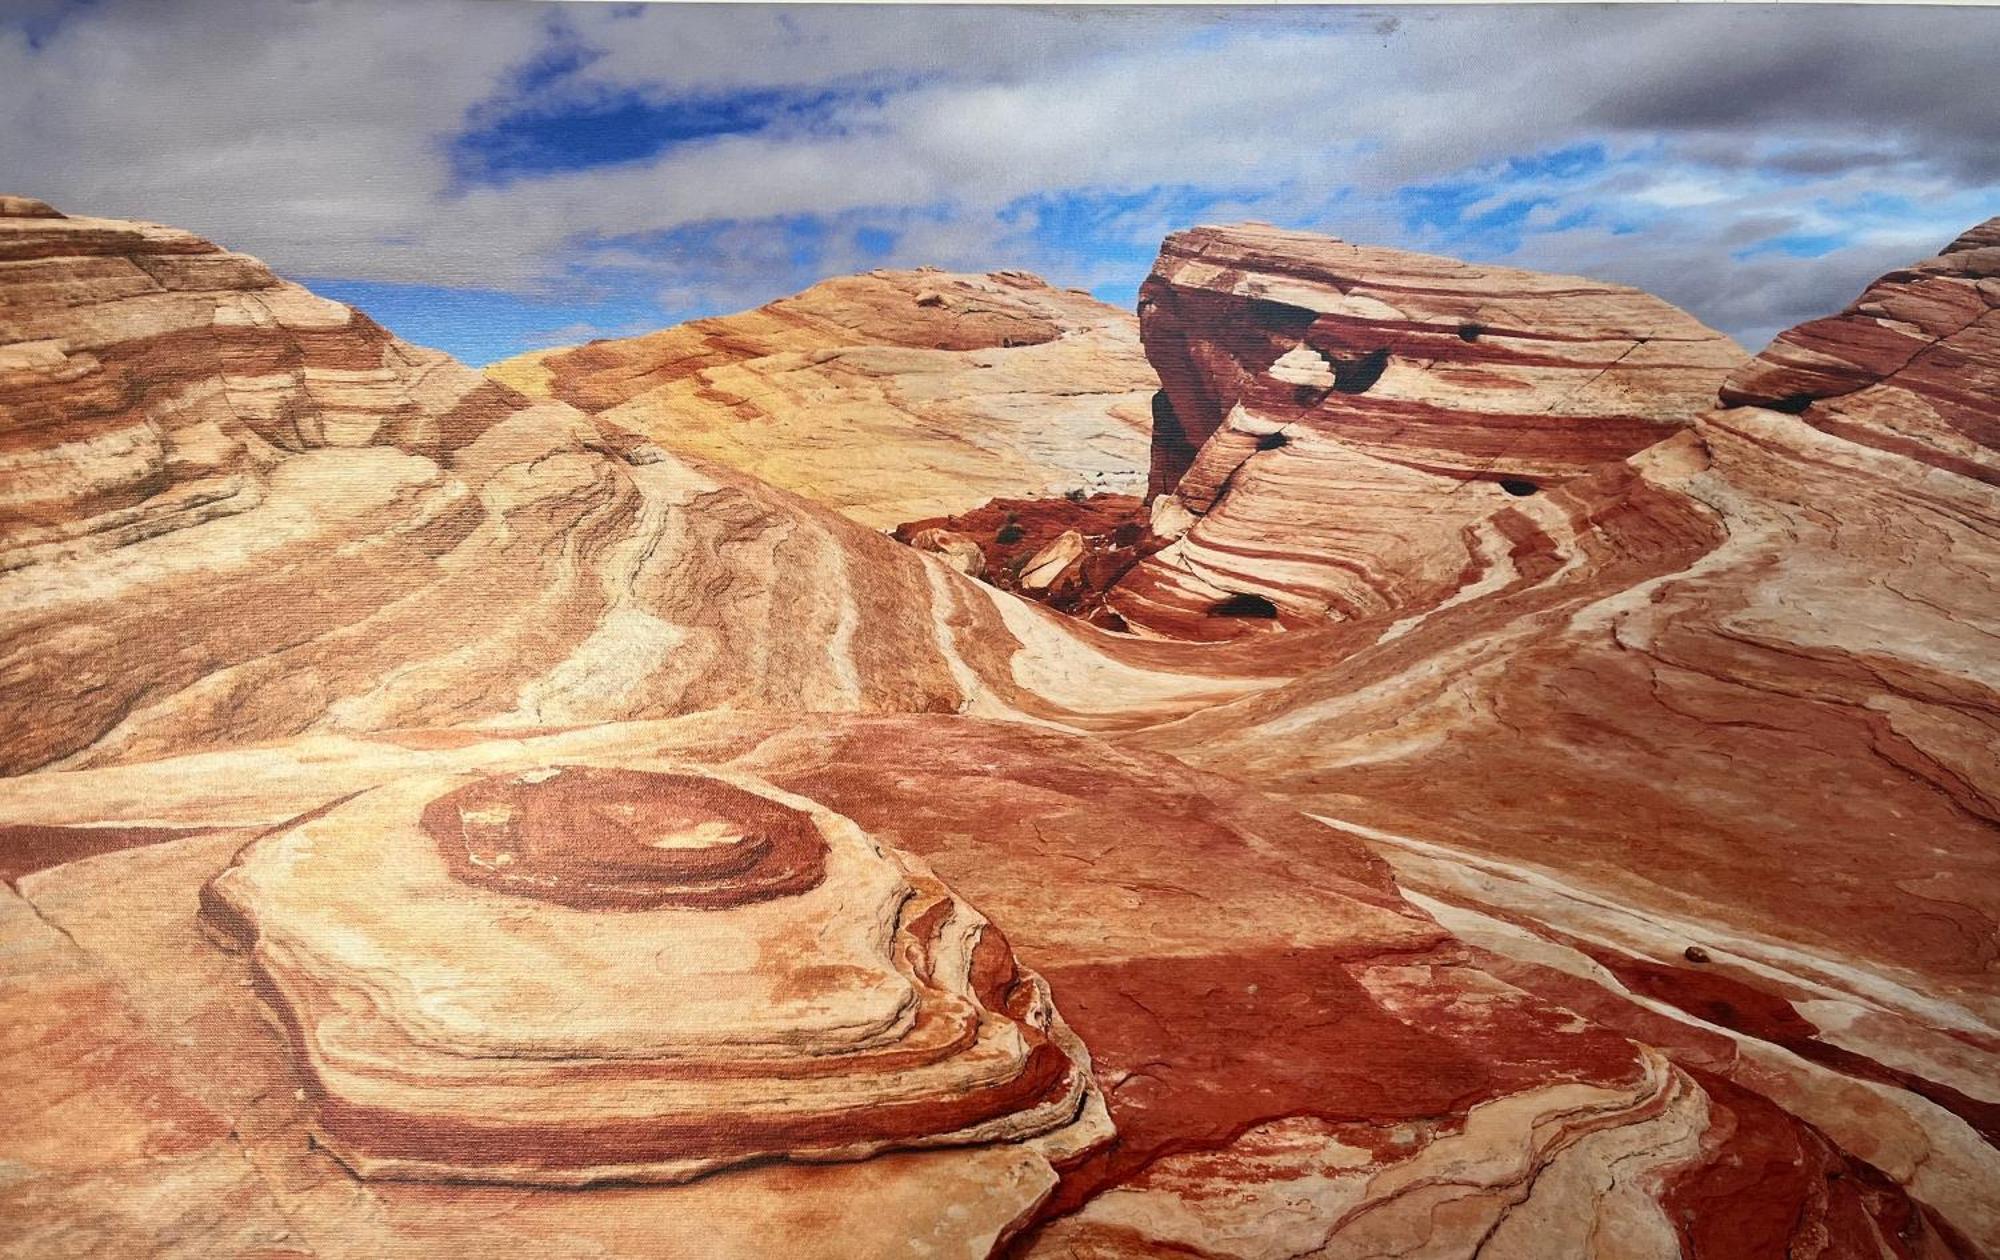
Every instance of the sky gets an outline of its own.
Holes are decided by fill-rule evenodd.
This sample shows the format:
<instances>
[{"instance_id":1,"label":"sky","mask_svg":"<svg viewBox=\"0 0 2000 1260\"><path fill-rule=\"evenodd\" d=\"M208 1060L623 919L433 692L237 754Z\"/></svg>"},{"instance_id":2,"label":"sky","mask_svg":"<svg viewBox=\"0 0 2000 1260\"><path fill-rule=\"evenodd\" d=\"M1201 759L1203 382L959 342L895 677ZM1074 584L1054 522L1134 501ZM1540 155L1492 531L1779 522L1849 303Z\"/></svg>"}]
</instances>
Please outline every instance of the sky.
<instances>
[{"instance_id":1,"label":"sky","mask_svg":"<svg viewBox=\"0 0 2000 1260\"><path fill-rule=\"evenodd\" d=\"M760 304L826 277L879 267L1024 268L1129 308L1165 233L1192 225L1254 219L1377 243L1634 284L1671 300L1755 350L1784 327L1841 308L1876 274L1925 255L2000 208L2000 9L1785 5L1151 8L534 3L506 0L4 0L0 13L0 190L41 197L72 213L149 219L189 228L369 313L401 335L479 364L534 348L633 333Z\"/></svg>"}]
</instances>

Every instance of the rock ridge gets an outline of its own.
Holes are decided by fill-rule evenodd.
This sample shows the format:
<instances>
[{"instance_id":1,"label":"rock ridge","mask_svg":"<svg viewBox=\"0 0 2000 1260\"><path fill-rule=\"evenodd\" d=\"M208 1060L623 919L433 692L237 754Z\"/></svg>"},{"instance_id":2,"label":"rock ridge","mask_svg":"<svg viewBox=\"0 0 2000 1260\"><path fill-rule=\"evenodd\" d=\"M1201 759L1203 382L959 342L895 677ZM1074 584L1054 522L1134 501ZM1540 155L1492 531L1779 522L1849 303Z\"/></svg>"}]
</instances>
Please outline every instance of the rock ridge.
<instances>
[{"instance_id":1,"label":"rock ridge","mask_svg":"<svg viewBox=\"0 0 2000 1260\"><path fill-rule=\"evenodd\" d=\"M642 336L526 355L491 366L488 373L535 396L555 397L614 421L684 455L715 460L811 498L878 530L964 511L997 497L1054 497L1075 489L1130 494L1143 484L1152 373L1144 361L1131 315L1018 270L971 275L921 270L875 272L829 280L751 311L694 321Z\"/></svg>"}]
</instances>

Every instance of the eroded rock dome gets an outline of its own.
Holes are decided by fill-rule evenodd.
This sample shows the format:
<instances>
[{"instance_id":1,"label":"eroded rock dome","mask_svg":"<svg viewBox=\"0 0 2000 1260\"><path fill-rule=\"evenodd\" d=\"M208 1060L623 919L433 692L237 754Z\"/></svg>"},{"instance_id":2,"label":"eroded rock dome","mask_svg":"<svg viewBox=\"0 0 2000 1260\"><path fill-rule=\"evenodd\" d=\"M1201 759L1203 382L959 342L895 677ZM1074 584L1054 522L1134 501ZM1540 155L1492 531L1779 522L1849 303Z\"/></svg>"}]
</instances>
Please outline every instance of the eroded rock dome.
<instances>
[{"instance_id":1,"label":"eroded rock dome","mask_svg":"<svg viewBox=\"0 0 2000 1260\"><path fill-rule=\"evenodd\" d=\"M899 1147L1038 1138L1078 1151L1110 1136L1081 1045L1058 1019L1042 980L1018 968L1004 936L914 859L880 844L847 818L748 776L666 767L560 765L511 774L414 777L359 794L252 843L203 893L206 921L251 952L256 983L284 1027L318 1105L316 1137L360 1176L567 1184L682 1180L728 1164L773 1158L848 1160Z\"/></svg>"}]
</instances>

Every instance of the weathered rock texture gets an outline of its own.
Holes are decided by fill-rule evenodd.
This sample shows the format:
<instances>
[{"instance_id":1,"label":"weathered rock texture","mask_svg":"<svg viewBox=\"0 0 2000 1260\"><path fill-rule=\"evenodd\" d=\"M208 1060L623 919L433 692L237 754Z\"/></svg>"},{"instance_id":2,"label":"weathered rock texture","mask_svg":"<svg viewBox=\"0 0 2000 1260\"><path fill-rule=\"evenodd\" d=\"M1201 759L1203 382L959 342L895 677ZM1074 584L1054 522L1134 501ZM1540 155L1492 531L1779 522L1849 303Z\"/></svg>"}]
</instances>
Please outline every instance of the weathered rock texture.
<instances>
[{"instance_id":1,"label":"weathered rock texture","mask_svg":"<svg viewBox=\"0 0 2000 1260\"><path fill-rule=\"evenodd\" d=\"M364 316L276 279L260 264L169 228L40 214L0 219L0 728L0 769L143 755L303 731L478 720L531 728L724 707L1015 713L1042 717L1180 702L1190 707L1230 691L1202 675L1123 666L1048 613L1007 600L864 528L734 472L684 461L560 402L533 402L441 355L398 342ZM1091 668L1096 657L1137 690L1080 692L1063 681Z\"/></svg>"},{"instance_id":2,"label":"weathered rock texture","mask_svg":"<svg viewBox=\"0 0 2000 1260\"><path fill-rule=\"evenodd\" d=\"M317 1141L360 1175L578 1185L604 1180L679 1181L735 1163L769 1159L859 1159L893 1147L1021 1141L1065 1129L1057 1150L1069 1157L1108 1135L1079 1044L1052 1012L1045 983L1019 971L1004 937L919 865L885 848L847 819L750 778L631 766L558 765L505 775L417 778L363 792L254 843L203 890L207 921L251 949L251 974L276 1008L318 1104Z\"/></svg>"},{"instance_id":3,"label":"weathered rock texture","mask_svg":"<svg viewBox=\"0 0 2000 1260\"><path fill-rule=\"evenodd\" d=\"M4 1252L369 1257L412 1253L582 1256L1501 1257L2000 1255L2000 883L1996 428L2000 255L1989 223L1750 360L1642 294L1242 228L1175 237L1149 290L1148 347L1170 379L1152 539L1179 538L1109 588L1143 634L1110 634L975 580L1003 525L961 511L919 550L553 399L533 404L188 236L8 203L0 228L8 554L0 585L0 746L20 776L0 781ZM1069 502L1018 524L1019 573L1053 592L1108 551ZM908 993L908 1030L867 1039L890 991ZM940 1051L923 1013L950 1009L967 1035ZM1285 441L1224 458L1274 416ZM772 1085L831 1067L824 1090ZM180 434L193 416L236 445ZM611 1140L635 1116L652 1145ZM508 1106L524 1079L547 1106Z\"/></svg>"},{"instance_id":4,"label":"weathered rock texture","mask_svg":"<svg viewBox=\"0 0 2000 1260\"><path fill-rule=\"evenodd\" d=\"M490 367L489 373L532 395L559 398L645 435L677 453L714 460L829 506L876 529L964 511L996 498L1053 497L1074 489L1131 494L1144 486L1152 378L1129 314L1017 271L982 275L883 271L828 281L750 312L695 321L641 337L526 355Z\"/></svg>"},{"instance_id":5,"label":"weathered rock texture","mask_svg":"<svg viewBox=\"0 0 2000 1260\"><path fill-rule=\"evenodd\" d=\"M1716 1079L1711 1098L1739 1098L1740 1126L1762 1126L1763 1099L1805 1120L1833 1146L1910 1189L1988 1255L2000 1244L1994 1139L2000 1132L2000 850L1993 845L2000 798L1999 499L1991 483L2000 356L2000 251L1973 234L1945 255L1883 277L1843 314L1796 329L1728 378L1722 405L1633 459L1503 509L1467 531L1474 564L1431 606L1358 621L1290 646L1323 662L1289 685L1137 737L1271 790L1370 837L1418 897L1504 976L1644 1039ZM1756 1228L1778 1251L1801 1237L1773 1205ZM1697 1234L1730 1255L1726 1232L1703 1221Z\"/></svg>"},{"instance_id":6,"label":"weathered rock texture","mask_svg":"<svg viewBox=\"0 0 2000 1260\"><path fill-rule=\"evenodd\" d=\"M1652 446L1712 400L1721 378L1743 357L1733 343L1649 294L1578 278L1486 267L1257 226L1195 229L1170 236L1139 298L1146 352L1159 373L1149 492L1160 497L1161 530L1178 541L1123 581L1110 603L1135 627L1177 637L1204 638L1368 615L1432 601L1468 564L1459 534L1515 496L1529 496Z\"/></svg>"},{"instance_id":7,"label":"weathered rock texture","mask_svg":"<svg viewBox=\"0 0 2000 1260\"><path fill-rule=\"evenodd\" d=\"M1141 560L1166 544L1150 527L1149 506L1138 496L1107 494L1049 499L998 499L968 513L904 524L892 536L918 549L938 554L961 570L993 585L1112 629L1126 630L1124 620L1104 606L1105 595Z\"/></svg>"},{"instance_id":8,"label":"weathered rock texture","mask_svg":"<svg viewBox=\"0 0 2000 1260\"><path fill-rule=\"evenodd\" d=\"M1487 975L1435 921L1403 900L1364 844L1226 780L1073 736L948 717L699 716L520 739L441 731L343 737L0 783L0 814L17 821L10 849L58 861L78 826L143 814L151 826L115 851L18 875L18 938L79 975L22 968L14 1007L37 1025L88 982L103 986L106 1016L61 1022L78 1065L121 1055L128 1076L79 1065L14 1103L34 1133L59 1128L63 1107L98 1108L94 1148L7 1151L24 1168L0 1201L28 1238L61 1239L87 1220L104 1254L144 1249L152 1217L103 1212L130 1185L156 1192L213 1165L298 1255L372 1257L410 1245L499 1255L529 1236L551 1255L893 1256L918 1240L935 1255L983 1255L1006 1238L1024 1255L1268 1254L1315 1244L1355 1257L1405 1249L1463 1255L1489 1232L1508 1254L1549 1255L1598 1227L1651 1240L1635 1254L1671 1254L1672 1223L1649 1196L1654 1177L1728 1168L1759 1153L1719 1131L1704 1139L1708 1098L1659 1055ZM649 921L666 910L556 916L543 897L518 897L503 916L470 914L489 893L412 902L384 880L446 881L436 842L412 819L466 785L514 784L551 766L666 767L755 790L910 856L870 870L926 888L938 879L997 923L1087 1045L1117 1134L1109 1143L980 1141L813 1169L742 1166L685 1185L567 1191L430 1186L373 1175L358 1182L309 1135L330 1134L335 1152L374 1172L328 1109L351 1086L415 1097L451 1086L461 1107L494 1104L492 1064L459 1056L459 1082L432 1077L437 1051L491 1038L518 1055L531 1037L549 1044L508 1071L558 1079L513 1122L570 1133L583 1154L599 1150L582 1055L703 1029L841 1022L807 994L848 991L879 971L833 965L836 955L747 948L811 935L810 914L779 915L711 955L689 946L659 960ZM362 1064L393 1044L395 1079L322 1084L327 1048L300 1054L260 1014L274 987ZM248 958L214 950L197 927L200 890L208 882L259 919L259 946ZM717 1123L697 1138L731 1141L730 1110L746 1119L834 1095L756 1091L730 1099L726 1080L697 1088ZM591 1069L621 1078L596 1092L600 1108L625 1109L649 1059L622 1054ZM421 1007L430 1053L377 1039L377 1024ZM447 1151L512 1164L540 1148L511 1130L502 1146L458 1139ZM247 1212L188 1226L184 1251L210 1255ZM315 983L290 991L302 972L374 995L342 1006ZM496 943L503 955L539 944L537 966L489 966L479 954ZM869 917L872 894L832 909L840 937ZM314 868L371 852L385 858L335 882ZM1889 1186L1854 1210L1887 1214L1903 1201ZM52 1064L28 1058L7 1079L46 1082ZM1722 1187L1717 1203L1760 1202L1765 1187ZM766 1005L747 998L790 977L803 985ZM657 996L627 984L659 965ZM504 1003L519 1016L493 1025L480 1012ZM356 890L314 902L304 885ZM591 957L591 984L563 962ZM1769 1132L1812 1140L1782 1120Z\"/></svg>"}]
</instances>

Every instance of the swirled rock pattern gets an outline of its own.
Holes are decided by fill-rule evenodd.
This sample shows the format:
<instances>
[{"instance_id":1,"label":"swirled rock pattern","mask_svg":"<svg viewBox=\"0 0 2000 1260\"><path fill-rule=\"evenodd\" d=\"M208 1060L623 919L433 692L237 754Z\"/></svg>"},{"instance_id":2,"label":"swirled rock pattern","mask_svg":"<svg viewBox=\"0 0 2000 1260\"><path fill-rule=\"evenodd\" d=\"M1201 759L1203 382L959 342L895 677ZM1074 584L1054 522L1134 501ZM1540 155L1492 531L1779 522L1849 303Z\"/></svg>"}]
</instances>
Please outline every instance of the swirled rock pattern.
<instances>
[{"instance_id":1,"label":"swirled rock pattern","mask_svg":"<svg viewBox=\"0 0 2000 1260\"><path fill-rule=\"evenodd\" d=\"M930 555L556 399L533 404L167 229L76 219L8 200L6 443L11 572L0 576L0 745L21 775L0 780L3 1253L45 1255L489 1256L985 1256L1976 1257L2000 1254L1996 686L1996 225L1983 225L1750 360L1642 294L1252 229L1200 230L1169 242L1144 321L1168 388L1157 411L1159 495L1106 531L1086 527L1098 503L1010 501L928 522ZM1015 563L1100 622L1127 606L1132 633L1108 633L965 575ZM243 452L146 463L187 414L206 414ZM393 387L361 396L314 357L361 346ZM240 474L246 494L184 513L172 487ZM890 990L912 993L908 1031L856 1047ZM210 267L191 290L151 278L155 252ZM941 1049L921 1013L950 1008L981 1031ZM283 309L268 323L214 319L251 290ZM462 387L487 393L464 433L443 425ZM224 372L223 347L249 366L295 354L297 373ZM533 1078L547 1107L508 1106L508 1081ZM771 1086L828 1067L825 1091Z\"/></svg>"},{"instance_id":2,"label":"swirled rock pattern","mask_svg":"<svg viewBox=\"0 0 2000 1260\"><path fill-rule=\"evenodd\" d=\"M1150 493L1172 498L1171 545L1123 580L1109 602L1132 626L1176 637L1209 638L1369 615L1437 598L1467 563L1458 534L1505 503L1610 464L1662 439L1712 400L1718 383L1743 357L1733 342L1651 295L1599 282L1489 267L1252 225L1184 231L1169 237L1139 299L1143 336L1163 389L1156 403Z\"/></svg>"},{"instance_id":3,"label":"swirled rock pattern","mask_svg":"<svg viewBox=\"0 0 2000 1260\"><path fill-rule=\"evenodd\" d=\"M948 717L699 716L517 739L438 731L342 737L0 782L0 816L53 831L138 808L155 823L128 848L22 875L21 936L76 954L126 1012L67 1034L83 1062L121 1043L135 1072L182 1083L191 1125L169 1105L104 1126L122 1146L30 1158L34 1172L0 1192L8 1214L49 1239L63 1220L91 1220L103 1251L146 1246L146 1216L110 1221L75 1207L125 1180L163 1187L210 1161L229 1169L304 1255L367 1256L423 1244L499 1255L529 1236L552 1255L875 1256L921 1246L941 1255L1152 1254L1243 1227L1264 1248L1321 1232L1349 1255L1382 1245L1450 1249L1505 1220L1531 1184L1542 1210L1594 1213L1596 1176L1636 1189L1651 1168L1734 1158L1726 1140L1707 1158L1687 1136L1702 1096L1664 1059L1486 975L1448 934L1397 894L1384 864L1353 837L1172 759L1020 725ZM953 933L924 909L941 883L996 922L1092 1055L1116 1137L1084 1121L1027 1141L971 1141L828 1165L749 1164L680 1185L549 1190L529 1134L492 1146L458 1137L438 1152L500 1163L450 1172L515 1180L504 1188L409 1181L409 1166L381 1167L331 1104L344 1088L484 1111L505 1094L497 1073L541 1078L512 1125L574 1132L564 1158L603 1152L576 1106L629 1109L654 1066L641 1041L810 1029L838 1044L866 1023L852 997L883 975L876 943L842 956L899 881L918 891L893 920L916 935ZM495 796L561 765L690 775L806 811L829 846L819 903L836 927L826 954L780 947L828 935L798 898L776 897L728 910L578 910L488 889L407 901L396 880L436 889L451 878L421 815L442 799L494 826ZM926 1085L907 1064L867 1080L889 1048L826 1062L862 1093ZM197 931L197 897L207 882L209 914L256 919L251 953L222 954ZM329 1044L299 1052L262 1018L265 993L309 1013ZM760 1087L728 1102L748 1118L840 1096ZM700 932L676 925L664 960L648 925L705 916L736 939L704 957ZM1042 989L1022 974L1017 1014L984 1004L1000 1027L1032 1028ZM805 1036L785 1035L754 1072L809 1063ZM82 1072L84 1096L118 1102L113 1076ZM679 1092L716 1105L731 1084L705 1079ZM191 1250L237 1226L233 1219L185 1232ZM712 977L707 986L660 985L661 968ZM939 1060L940 1075L968 1073L978 1051ZM393 1131L404 1142L438 1132L414 1121ZM698 1138L736 1140L719 1116ZM1290 1205L1258 1224L1258 1197ZM332 1000L367 980L368 1002ZM357 1182L325 1147L371 1174ZM533 941L535 966L506 965ZM590 985L564 962L589 960ZM1366 1227L1342 1223L1365 1202ZM1606 1129L1626 1142L1581 1141Z\"/></svg>"},{"instance_id":4,"label":"swirled rock pattern","mask_svg":"<svg viewBox=\"0 0 2000 1260\"><path fill-rule=\"evenodd\" d=\"M410 780L366 791L252 845L203 891L207 920L250 949L254 975L287 1029L317 1104L317 1141L361 1175L578 1185L603 1180L678 1181L746 1160L862 1158L892 1147L1025 1140L1057 1130L1069 1156L1108 1136L1080 1045L1054 1015L1042 980L1019 972L1004 937L921 867L883 847L847 819L738 775L560 764L507 775Z\"/></svg>"},{"instance_id":5,"label":"swirled rock pattern","mask_svg":"<svg viewBox=\"0 0 2000 1260\"><path fill-rule=\"evenodd\" d=\"M1395 865L1402 884L1509 979L1668 1050L1684 1065L1719 1078L1708 1090L1751 1133L1781 1109L1812 1124L1819 1139L1909 1190L1966 1238L1959 1255L1999 1248L2000 989L1994 984L2000 889L1993 839L2000 816L2000 681L1993 647L2000 632L2000 498L1991 481L2000 349L2000 252L1975 231L1939 257L1884 276L1841 315L1793 330L1727 380L1722 405L1694 416L1692 428L1624 462L1492 515L1467 532L1477 562L1443 600L1329 631L1319 666L1281 689L1137 737L1282 794L1367 836ZM1733 1217L1773 1249L1801 1245L1785 1193ZM1683 1192L1698 1218L1716 1215L1709 1178ZM1811 1164L1818 1147L1759 1137ZM1704 1219L1689 1236L1732 1251Z\"/></svg>"},{"instance_id":6,"label":"swirled rock pattern","mask_svg":"<svg viewBox=\"0 0 2000 1260\"><path fill-rule=\"evenodd\" d=\"M966 511L995 498L1054 497L1073 490L1133 494L1145 485L1152 378L1130 314L1018 271L969 276L920 269L837 278L749 312L691 322L644 336L526 355L493 365L490 374L532 395L559 398L651 438L670 450L736 467L878 529Z\"/></svg>"},{"instance_id":7,"label":"swirled rock pattern","mask_svg":"<svg viewBox=\"0 0 2000 1260\"><path fill-rule=\"evenodd\" d=\"M312 729L478 721L534 728L723 707L1007 713L1094 723L1124 708L1203 703L1245 686L1143 662L1129 668L1040 609L1022 608L844 518L726 469L690 463L559 402L535 402L438 354L398 342L364 316L278 279L259 263L170 228L36 212L0 220L0 769L125 758ZM1060 682L1102 664L1132 685L1083 693Z\"/></svg>"}]
</instances>

